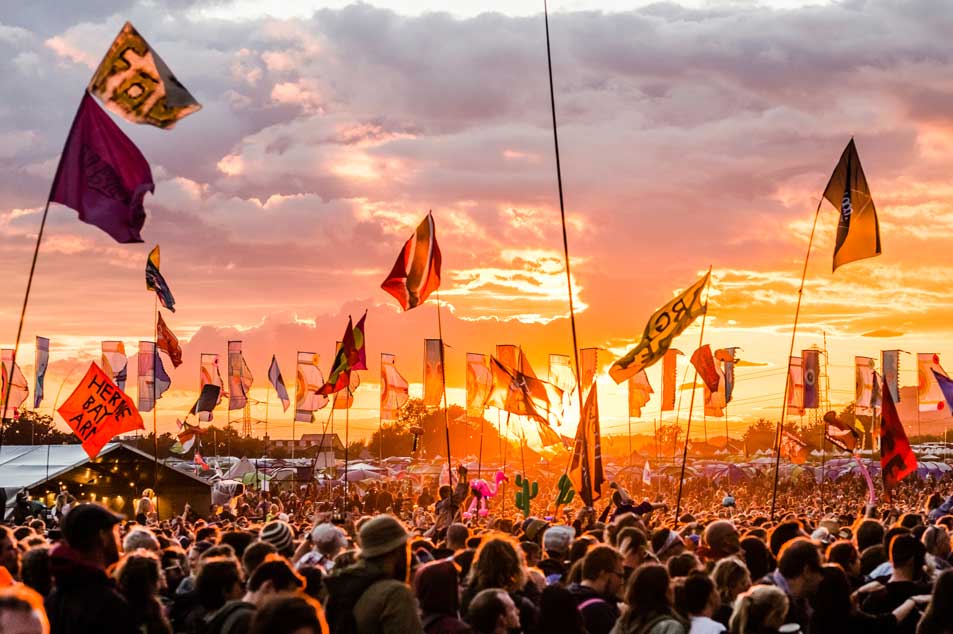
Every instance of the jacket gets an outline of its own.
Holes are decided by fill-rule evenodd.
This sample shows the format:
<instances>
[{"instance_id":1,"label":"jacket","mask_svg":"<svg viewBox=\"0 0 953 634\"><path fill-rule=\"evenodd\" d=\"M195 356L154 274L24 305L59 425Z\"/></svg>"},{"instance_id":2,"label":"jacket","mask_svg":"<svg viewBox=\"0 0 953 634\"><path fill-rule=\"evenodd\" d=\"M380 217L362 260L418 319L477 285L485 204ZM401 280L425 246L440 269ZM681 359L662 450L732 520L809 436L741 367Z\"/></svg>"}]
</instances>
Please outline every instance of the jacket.
<instances>
[{"instance_id":1,"label":"jacket","mask_svg":"<svg viewBox=\"0 0 953 634\"><path fill-rule=\"evenodd\" d=\"M616 599L604 596L589 587L574 582L568 589L572 595L580 612L588 634L609 634L621 614Z\"/></svg>"},{"instance_id":2,"label":"jacket","mask_svg":"<svg viewBox=\"0 0 953 634\"><path fill-rule=\"evenodd\" d=\"M357 631L363 634L422 634L423 630L413 593L405 583L389 578L383 570L368 561L361 560L354 565L339 571L325 578L324 583L328 593L326 612L331 632L346 631L351 628L343 626L352 618Z\"/></svg>"},{"instance_id":3,"label":"jacket","mask_svg":"<svg viewBox=\"0 0 953 634\"><path fill-rule=\"evenodd\" d=\"M83 559L79 553L62 543L51 551L51 565L54 582L54 588L44 603L51 627L50 634L138 634L137 620L125 598L117 591L114 583L103 569Z\"/></svg>"}]
</instances>

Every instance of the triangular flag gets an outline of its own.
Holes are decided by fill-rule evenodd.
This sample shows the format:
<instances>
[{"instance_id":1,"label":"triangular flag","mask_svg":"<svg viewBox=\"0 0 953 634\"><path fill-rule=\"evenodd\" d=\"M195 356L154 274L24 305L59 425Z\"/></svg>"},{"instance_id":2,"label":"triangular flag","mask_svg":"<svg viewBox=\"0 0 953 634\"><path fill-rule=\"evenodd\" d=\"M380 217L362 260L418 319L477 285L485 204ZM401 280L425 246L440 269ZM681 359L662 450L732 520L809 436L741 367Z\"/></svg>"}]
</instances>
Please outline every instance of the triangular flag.
<instances>
[{"instance_id":1,"label":"triangular flag","mask_svg":"<svg viewBox=\"0 0 953 634\"><path fill-rule=\"evenodd\" d=\"M853 138L843 152L824 192L824 198L841 211L838 225L833 256L833 270L847 263L881 254L881 246L877 214Z\"/></svg>"}]
</instances>

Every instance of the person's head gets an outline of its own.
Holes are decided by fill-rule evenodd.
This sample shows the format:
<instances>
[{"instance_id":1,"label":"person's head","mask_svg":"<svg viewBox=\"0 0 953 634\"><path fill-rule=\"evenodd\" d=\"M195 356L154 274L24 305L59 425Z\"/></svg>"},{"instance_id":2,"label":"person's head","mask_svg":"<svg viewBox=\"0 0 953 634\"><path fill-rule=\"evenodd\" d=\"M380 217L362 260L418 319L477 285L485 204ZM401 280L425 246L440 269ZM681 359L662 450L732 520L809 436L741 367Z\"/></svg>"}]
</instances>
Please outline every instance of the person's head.
<instances>
[{"instance_id":1,"label":"person's head","mask_svg":"<svg viewBox=\"0 0 953 634\"><path fill-rule=\"evenodd\" d=\"M441 485L438 490L439 500L445 500L451 497L452 492L452 488L448 485Z\"/></svg>"},{"instance_id":2,"label":"person's head","mask_svg":"<svg viewBox=\"0 0 953 634\"><path fill-rule=\"evenodd\" d=\"M507 591L516 591L521 590L525 582L525 572L522 551L511 537L497 534L484 541L477 551L470 572L470 582L476 589L501 588Z\"/></svg>"},{"instance_id":3,"label":"person's head","mask_svg":"<svg viewBox=\"0 0 953 634\"><path fill-rule=\"evenodd\" d=\"M737 597L730 620L730 631L734 634L757 634L762 631L769 630L775 630L783 624L789 605L789 600L783 591L775 586L761 585L756 585Z\"/></svg>"},{"instance_id":4,"label":"person's head","mask_svg":"<svg viewBox=\"0 0 953 634\"><path fill-rule=\"evenodd\" d=\"M922 541L928 553L940 559L946 559L951 553L951 543L950 534L947 528L942 525L935 525L927 528L924 532L922 537Z\"/></svg>"},{"instance_id":5,"label":"person's head","mask_svg":"<svg viewBox=\"0 0 953 634\"><path fill-rule=\"evenodd\" d=\"M158 555L150 550L141 549L126 554L120 561L113 574L119 588L122 593L133 606L140 607L154 599L161 589L164 580Z\"/></svg>"},{"instance_id":6,"label":"person's head","mask_svg":"<svg viewBox=\"0 0 953 634\"><path fill-rule=\"evenodd\" d=\"M542 549L538 543L529 541L520 541L520 547L523 552L527 567L531 568L537 566L541 558Z\"/></svg>"},{"instance_id":7,"label":"person's head","mask_svg":"<svg viewBox=\"0 0 953 634\"><path fill-rule=\"evenodd\" d=\"M221 538L221 529L216 525L208 525L197 529L195 535L196 542L205 541L209 542L214 545L218 544Z\"/></svg>"},{"instance_id":8,"label":"person's head","mask_svg":"<svg viewBox=\"0 0 953 634\"><path fill-rule=\"evenodd\" d=\"M925 612L918 631L925 632L933 632L944 631L940 628L947 627L953 622L953 569L948 569L939 575L934 584L931 601ZM924 627L924 625L932 625L933 627Z\"/></svg>"},{"instance_id":9,"label":"person's head","mask_svg":"<svg viewBox=\"0 0 953 634\"><path fill-rule=\"evenodd\" d=\"M575 531L572 526L562 525L549 526L543 534L542 543L543 550L548 558L564 561L568 559L570 547L575 536Z\"/></svg>"},{"instance_id":10,"label":"person's head","mask_svg":"<svg viewBox=\"0 0 953 634\"><path fill-rule=\"evenodd\" d=\"M277 550L272 544L262 541L255 541L246 548L242 556L242 565L245 577L250 577L256 568L271 554L277 554Z\"/></svg>"},{"instance_id":11,"label":"person's head","mask_svg":"<svg viewBox=\"0 0 953 634\"><path fill-rule=\"evenodd\" d=\"M846 620L853 611L851 597L852 591L850 583L844 571L839 565L829 564L822 567L822 579L818 585L816 594L812 602L814 609L813 618L820 624L829 625L841 623L846 625Z\"/></svg>"},{"instance_id":12,"label":"person's head","mask_svg":"<svg viewBox=\"0 0 953 634\"><path fill-rule=\"evenodd\" d=\"M17 540L12 530L6 526L0 525L0 566L5 567L14 578L18 578L20 574L20 553Z\"/></svg>"},{"instance_id":13,"label":"person's head","mask_svg":"<svg viewBox=\"0 0 953 634\"><path fill-rule=\"evenodd\" d=\"M752 583L751 576L747 568L741 560L735 557L728 557L718 561L712 572L712 578L715 584L722 603L726 605L733 605L736 597L750 588Z\"/></svg>"},{"instance_id":14,"label":"person's head","mask_svg":"<svg viewBox=\"0 0 953 634\"><path fill-rule=\"evenodd\" d=\"M249 634L327 634L329 630L321 604L306 595L300 594L277 594L264 601L254 614L249 629Z\"/></svg>"},{"instance_id":15,"label":"person's head","mask_svg":"<svg viewBox=\"0 0 953 634\"><path fill-rule=\"evenodd\" d=\"M667 528L661 528L654 531L651 537L651 543L653 552L658 559L663 562L672 557L682 553L685 549L684 543L680 535L674 530Z\"/></svg>"},{"instance_id":16,"label":"person's head","mask_svg":"<svg viewBox=\"0 0 953 634\"><path fill-rule=\"evenodd\" d=\"M886 550L883 545L878 543L863 550L860 554L860 571L862 575L869 575L875 569L882 564L888 561Z\"/></svg>"},{"instance_id":17,"label":"person's head","mask_svg":"<svg viewBox=\"0 0 953 634\"><path fill-rule=\"evenodd\" d=\"M616 544L624 558L623 566L629 573L650 558L648 540L644 532L638 528L632 526L621 529L616 536Z\"/></svg>"},{"instance_id":18,"label":"person's head","mask_svg":"<svg viewBox=\"0 0 953 634\"><path fill-rule=\"evenodd\" d=\"M852 577L856 577L860 575L860 555L852 541L845 540L840 540L833 543L827 548L826 554L826 558L829 563L840 565L846 574Z\"/></svg>"},{"instance_id":19,"label":"person's head","mask_svg":"<svg viewBox=\"0 0 953 634\"><path fill-rule=\"evenodd\" d=\"M122 518L97 503L86 503L73 507L64 517L61 524L62 535L69 546L86 558L105 568L119 560L120 553L119 532L118 526Z\"/></svg>"},{"instance_id":20,"label":"person's head","mask_svg":"<svg viewBox=\"0 0 953 634\"><path fill-rule=\"evenodd\" d=\"M881 523L871 518L863 518L854 526L854 540L859 552L863 552L866 548L883 543L885 529Z\"/></svg>"},{"instance_id":21,"label":"person's head","mask_svg":"<svg viewBox=\"0 0 953 634\"><path fill-rule=\"evenodd\" d=\"M895 575L901 576L906 580L916 580L922 575L925 564L926 549L922 543L910 534L902 534L894 537L890 544L890 561L893 566Z\"/></svg>"},{"instance_id":22,"label":"person's head","mask_svg":"<svg viewBox=\"0 0 953 634\"><path fill-rule=\"evenodd\" d=\"M702 564L694 552L686 551L669 559L666 564L671 579L684 577L693 572L703 569Z\"/></svg>"},{"instance_id":23,"label":"person's head","mask_svg":"<svg viewBox=\"0 0 953 634\"><path fill-rule=\"evenodd\" d=\"M632 574L625 591L625 602L629 607L630 619L642 619L653 614L670 612L672 606L673 598L670 586L670 577L665 567L658 564L647 564L639 568Z\"/></svg>"},{"instance_id":24,"label":"person's head","mask_svg":"<svg viewBox=\"0 0 953 634\"><path fill-rule=\"evenodd\" d=\"M330 523L322 523L314 527L310 533L312 543L319 553L331 560L347 547L347 538L343 530L339 527Z\"/></svg>"},{"instance_id":25,"label":"person's head","mask_svg":"<svg viewBox=\"0 0 953 634\"><path fill-rule=\"evenodd\" d=\"M448 527L446 535L446 544L448 549L455 552L466 548L466 542L470 535L468 527L460 523L453 523Z\"/></svg>"},{"instance_id":26,"label":"person's head","mask_svg":"<svg viewBox=\"0 0 953 634\"><path fill-rule=\"evenodd\" d=\"M256 539L255 535L249 532L240 530L229 530L222 533L220 543L230 545L238 558L242 557L246 548Z\"/></svg>"},{"instance_id":27,"label":"person's head","mask_svg":"<svg viewBox=\"0 0 953 634\"><path fill-rule=\"evenodd\" d=\"M772 529L769 535L768 542L772 554L777 558L782 548L786 543L799 537L806 537L807 534L798 520L788 520L780 523Z\"/></svg>"},{"instance_id":28,"label":"person's head","mask_svg":"<svg viewBox=\"0 0 953 634\"><path fill-rule=\"evenodd\" d=\"M675 603L677 608L682 614L690 617L699 616L706 616L711 617L721 602L713 580L703 572L697 571L679 580L675 590Z\"/></svg>"},{"instance_id":29,"label":"person's head","mask_svg":"<svg viewBox=\"0 0 953 634\"><path fill-rule=\"evenodd\" d=\"M469 605L467 620L476 631L486 633L503 634L509 630L519 628L520 624L518 611L510 595L502 589L496 588L489 588L478 592Z\"/></svg>"},{"instance_id":30,"label":"person's head","mask_svg":"<svg viewBox=\"0 0 953 634\"><path fill-rule=\"evenodd\" d=\"M705 548L705 558L714 561L737 554L741 550L739 533L732 522L725 520L719 520L708 525L705 529L702 536L702 543Z\"/></svg>"},{"instance_id":31,"label":"person's head","mask_svg":"<svg viewBox=\"0 0 953 634\"><path fill-rule=\"evenodd\" d=\"M789 541L782 547L778 560L778 570L788 583L791 593L799 597L812 597L821 579L822 567L820 554L815 543L806 538L800 537Z\"/></svg>"},{"instance_id":32,"label":"person's head","mask_svg":"<svg viewBox=\"0 0 953 634\"><path fill-rule=\"evenodd\" d=\"M0 632L15 634L49 634L50 627L43 604L43 598L35 591L23 585L15 585L0 589Z\"/></svg>"},{"instance_id":33,"label":"person's head","mask_svg":"<svg viewBox=\"0 0 953 634\"><path fill-rule=\"evenodd\" d=\"M199 602L208 613L220 608L228 601L240 598L243 590L242 583L243 579L242 574L238 561L234 558L214 557L202 561L196 578L195 587Z\"/></svg>"},{"instance_id":34,"label":"person's head","mask_svg":"<svg viewBox=\"0 0 953 634\"><path fill-rule=\"evenodd\" d=\"M245 600L256 605L261 605L265 599L277 593L284 592L294 592L301 589L305 586L305 581L285 559L277 555L272 555L256 568L248 579L246 596Z\"/></svg>"},{"instance_id":35,"label":"person's head","mask_svg":"<svg viewBox=\"0 0 953 634\"><path fill-rule=\"evenodd\" d=\"M581 612L577 607L573 596L567 588L560 584L552 584L543 589L540 600L540 610L537 632L567 633L571 632L576 633L585 631L584 623Z\"/></svg>"},{"instance_id":36,"label":"person's head","mask_svg":"<svg viewBox=\"0 0 953 634\"><path fill-rule=\"evenodd\" d=\"M175 546L170 546L162 550L160 557L163 571L165 575L168 588L175 589L179 586L180 582L189 575L189 566L186 552L181 547Z\"/></svg>"},{"instance_id":37,"label":"person's head","mask_svg":"<svg viewBox=\"0 0 953 634\"><path fill-rule=\"evenodd\" d=\"M50 548L43 546L39 546L30 549L23 554L21 568L21 580L28 586L43 596L48 595L52 588L52 574L50 558Z\"/></svg>"},{"instance_id":38,"label":"person's head","mask_svg":"<svg viewBox=\"0 0 953 634\"><path fill-rule=\"evenodd\" d=\"M625 574L623 566L623 557L619 551L609 545L601 545L590 549L582 561L582 574L583 584L591 588L600 594L612 597L621 596Z\"/></svg>"},{"instance_id":39,"label":"person's head","mask_svg":"<svg viewBox=\"0 0 953 634\"><path fill-rule=\"evenodd\" d=\"M127 533L123 540L122 544L123 552L129 553L141 549L148 550L157 553L161 550L159 542L152 530L144 527L137 527Z\"/></svg>"},{"instance_id":40,"label":"person's head","mask_svg":"<svg viewBox=\"0 0 953 634\"><path fill-rule=\"evenodd\" d=\"M360 557L365 560L383 568L391 578L409 583L410 562L409 535L402 523L392 515L382 514L367 521L361 525L358 535L358 540L360 547Z\"/></svg>"},{"instance_id":41,"label":"person's head","mask_svg":"<svg viewBox=\"0 0 953 634\"><path fill-rule=\"evenodd\" d=\"M897 522L898 525L911 530L923 524L923 517L918 513L909 512L901 515Z\"/></svg>"},{"instance_id":42,"label":"person's head","mask_svg":"<svg viewBox=\"0 0 953 634\"><path fill-rule=\"evenodd\" d=\"M419 567L414 575L414 590L420 608L424 613L443 614L454 616L459 612L458 571L456 564L451 559L445 559L432 562Z\"/></svg>"},{"instance_id":43,"label":"person's head","mask_svg":"<svg viewBox=\"0 0 953 634\"><path fill-rule=\"evenodd\" d=\"M281 520L273 520L263 526L258 535L258 539L272 544L280 555L287 557L292 557L294 550L294 538L292 530L288 523Z\"/></svg>"}]
</instances>

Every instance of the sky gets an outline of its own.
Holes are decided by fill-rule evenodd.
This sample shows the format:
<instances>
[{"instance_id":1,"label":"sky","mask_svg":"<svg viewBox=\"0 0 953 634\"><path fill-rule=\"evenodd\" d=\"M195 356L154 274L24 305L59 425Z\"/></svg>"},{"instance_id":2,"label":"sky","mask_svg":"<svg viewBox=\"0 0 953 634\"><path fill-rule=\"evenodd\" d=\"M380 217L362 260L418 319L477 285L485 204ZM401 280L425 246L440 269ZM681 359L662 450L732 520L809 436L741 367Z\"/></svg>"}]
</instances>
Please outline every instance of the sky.
<instances>
[{"instance_id":1,"label":"sky","mask_svg":"<svg viewBox=\"0 0 953 634\"><path fill-rule=\"evenodd\" d=\"M419 396L424 338L437 336L436 303L405 313L379 287L403 243L428 210L433 210L444 261L441 303L451 402L462 402L465 352L492 352L496 343L520 344L543 375L549 354L571 354L542 16L537 3L487 2L474 5L417 0L371 4L197 0L93 0L83 3L35 2L0 11L0 293L0 344L12 347L39 221L65 135L88 78L125 20L132 21L204 107L168 132L118 121L152 165L157 191L146 200L145 244L121 246L62 206L52 205L34 280L19 361L32 381L34 335L53 339L45 412L62 402L107 338L123 340L129 353L153 333L153 298L144 288L143 267L149 248L162 245L162 269L178 301L165 320L184 342L185 359L158 411L159 430L171 429L196 398L200 352L224 353L228 339L241 339L254 376L255 419L268 418L272 437L291 434L290 419L266 388L266 369L273 353L290 383L296 350L320 353L325 372L348 317L366 311L369 363L351 415L352 433L361 437L377 427L378 353L397 353L398 366ZM953 146L953 82L946 36L953 25L953 6L925 0L868 2L639 2L579 0L551 3L553 67L579 344L603 348L606 365L636 343L651 312L712 267L713 280L704 341L715 347L740 346L745 360L728 417L732 435L757 418L779 416L797 290L818 199L847 141L854 136L879 213L884 255L830 271L837 210L823 204L809 263L795 350L827 343L833 407L853 399L853 357L893 348L952 356L950 157ZM627 432L623 387L601 378L603 430ZM688 356L699 343L699 322L674 343ZM655 397L632 430L649 431L659 413ZM902 357L902 383L916 382L913 357ZM658 367L648 377L660 393Z\"/></svg>"}]
</instances>

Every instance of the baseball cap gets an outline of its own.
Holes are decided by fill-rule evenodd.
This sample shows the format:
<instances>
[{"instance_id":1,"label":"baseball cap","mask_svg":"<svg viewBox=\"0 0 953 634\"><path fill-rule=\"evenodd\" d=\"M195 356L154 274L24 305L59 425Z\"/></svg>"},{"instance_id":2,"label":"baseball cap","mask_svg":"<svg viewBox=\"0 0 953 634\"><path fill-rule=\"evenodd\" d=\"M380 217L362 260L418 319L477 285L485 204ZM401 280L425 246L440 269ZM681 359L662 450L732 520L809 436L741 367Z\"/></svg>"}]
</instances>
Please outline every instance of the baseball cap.
<instances>
[{"instance_id":1,"label":"baseball cap","mask_svg":"<svg viewBox=\"0 0 953 634\"><path fill-rule=\"evenodd\" d=\"M83 551L91 549L97 543L99 531L110 529L124 520L123 516L114 513L98 503L84 503L74 507L64 517L61 526L63 536L68 544L73 548Z\"/></svg>"}]
</instances>

